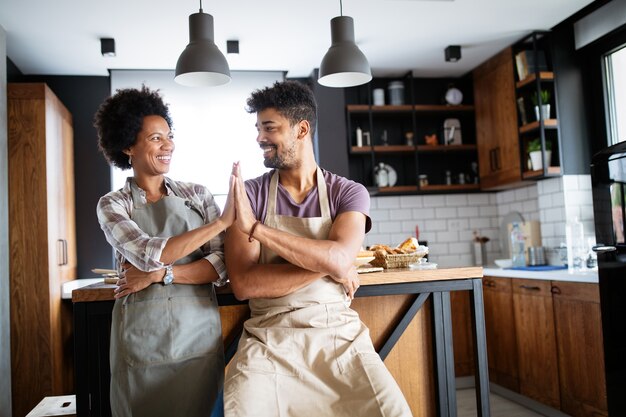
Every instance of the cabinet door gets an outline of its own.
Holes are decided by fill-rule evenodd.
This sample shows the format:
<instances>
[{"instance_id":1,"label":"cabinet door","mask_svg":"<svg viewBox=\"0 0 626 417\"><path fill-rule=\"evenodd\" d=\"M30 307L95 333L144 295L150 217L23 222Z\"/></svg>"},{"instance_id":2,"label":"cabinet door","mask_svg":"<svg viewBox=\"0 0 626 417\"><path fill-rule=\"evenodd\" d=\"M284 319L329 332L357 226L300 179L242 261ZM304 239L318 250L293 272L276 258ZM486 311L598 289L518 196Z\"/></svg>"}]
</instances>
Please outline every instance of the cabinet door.
<instances>
[{"instance_id":1,"label":"cabinet door","mask_svg":"<svg viewBox=\"0 0 626 417\"><path fill-rule=\"evenodd\" d=\"M507 48L477 68L474 72L474 90L477 142L479 158L479 168L481 189L494 189L503 188L521 182L521 176L517 124L517 115L515 105L515 91L511 48Z\"/></svg>"},{"instance_id":2,"label":"cabinet door","mask_svg":"<svg viewBox=\"0 0 626 417\"><path fill-rule=\"evenodd\" d=\"M607 416L606 386L604 376L604 356L603 351L599 293L597 284L558 282L552 281L552 287L555 319L558 344L560 385L562 409L565 413L576 417L599 416Z\"/></svg>"},{"instance_id":3,"label":"cabinet door","mask_svg":"<svg viewBox=\"0 0 626 417\"><path fill-rule=\"evenodd\" d=\"M520 393L547 405L558 409L560 405L559 380L553 306L550 281L534 280L512 279L513 301L517 339L520 388Z\"/></svg>"},{"instance_id":4,"label":"cabinet door","mask_svg":"<svg viewBox=\"0 0 626 417\"><path fill-rule=\"evenodd\" d=\"M485 318L488 358L490 381L514 391L519 392L518 359L513 302L510 278L503 278L485 277L483 281Z\"/></svg>"}]
</instances>

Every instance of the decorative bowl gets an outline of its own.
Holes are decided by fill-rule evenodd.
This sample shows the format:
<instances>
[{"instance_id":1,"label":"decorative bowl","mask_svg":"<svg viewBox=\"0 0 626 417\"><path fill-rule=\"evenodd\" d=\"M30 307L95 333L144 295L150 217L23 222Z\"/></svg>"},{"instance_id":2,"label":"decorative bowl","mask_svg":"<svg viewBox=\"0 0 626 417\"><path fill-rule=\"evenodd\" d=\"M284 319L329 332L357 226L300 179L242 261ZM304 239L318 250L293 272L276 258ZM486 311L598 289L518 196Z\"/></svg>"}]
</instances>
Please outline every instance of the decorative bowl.
<instances>
[{"instance_id":1,"label":"decorative bowl","mask_svg":"<svg viewBox=\"0 0 626 417\"><path fill-rule=\"evenodd\" d=\"M501 268L508 268L512 267L512 260L510 259L497 259L494 261L497 266Z\"/></svg>"}]
</instances>

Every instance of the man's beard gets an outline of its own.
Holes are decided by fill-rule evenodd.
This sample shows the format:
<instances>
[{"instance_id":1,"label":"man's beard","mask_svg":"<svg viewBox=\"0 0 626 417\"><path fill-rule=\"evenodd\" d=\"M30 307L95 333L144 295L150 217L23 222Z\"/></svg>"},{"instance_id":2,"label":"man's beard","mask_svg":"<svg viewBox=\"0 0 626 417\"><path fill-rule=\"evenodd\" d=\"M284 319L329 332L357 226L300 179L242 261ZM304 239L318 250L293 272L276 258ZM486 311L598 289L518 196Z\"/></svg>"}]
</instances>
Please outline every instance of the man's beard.
<instances>
[{"instance_id":1,"label":"man's beard","mask_svg":"<svg viewBox=\"0 0 626 417\"><path fill-rule=\"evenodd\" d=\"M274 157L264 158L264 166L268 168L282 169L289 168L299 165L299 161L296 161L296 140L292 140L289 145L290 145L286 150L284 155L280 155L277 148Z\"/></svg>"}]
</instances>

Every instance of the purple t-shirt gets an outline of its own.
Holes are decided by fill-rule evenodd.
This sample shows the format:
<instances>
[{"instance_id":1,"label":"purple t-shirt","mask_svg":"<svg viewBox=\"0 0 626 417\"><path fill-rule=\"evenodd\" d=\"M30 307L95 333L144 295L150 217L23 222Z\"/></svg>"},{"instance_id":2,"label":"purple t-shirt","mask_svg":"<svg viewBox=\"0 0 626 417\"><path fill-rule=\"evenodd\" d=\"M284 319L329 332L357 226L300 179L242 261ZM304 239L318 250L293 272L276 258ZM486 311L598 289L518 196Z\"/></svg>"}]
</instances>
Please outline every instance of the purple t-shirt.
<instances>
[{"instance_id":1,"label":"purple t-shirt","mask_svg":"<svg viewBox=\"0 0 626 417\"><path fill-rule=\"evenodd\" d=\"M365 233L371 229L371 220L369 216L370 202L369 193L363 185L355 182L322 169L328 192L331 218L335 220L336 216L344 212L355 211L363 213L366 217ZM296 203L279 182L277 194L277 214L296 217L321 217L317 186L313 187L309 193L300 204ZM271 170L259 177L245 181L246 190L253 210L258 220L264 221L266 215L270 181L275 170Z\"/></svg>"}]
</instances>

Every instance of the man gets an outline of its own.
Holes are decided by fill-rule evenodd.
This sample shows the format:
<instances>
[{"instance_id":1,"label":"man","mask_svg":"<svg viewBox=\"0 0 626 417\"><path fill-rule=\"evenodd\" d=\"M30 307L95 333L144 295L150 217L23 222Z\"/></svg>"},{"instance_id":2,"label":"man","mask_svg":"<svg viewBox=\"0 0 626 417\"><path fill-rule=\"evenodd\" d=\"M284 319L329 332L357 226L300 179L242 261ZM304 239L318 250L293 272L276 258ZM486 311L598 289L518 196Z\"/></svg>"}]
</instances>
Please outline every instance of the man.
<instances>
[{"instance_id":1,"label":"man","mask_svg":"<svg viewBox=\"0 0 626 417\"><path fill-rule=\"evenodd\" d=\"M265 166L274 170L244 184L239 167L235 165L235 191L236 225L228 230L225 243L226 266L236 298L250 300L251 318L246 321L237 352L226 375L224 400L226 416L410 416L411 412L398 386L375 351L367 328L349 305L360 283L353 262L371 222L369 218L369 195L363 186L319 168L314 157L312 142L316 127L317 107L312 91L301 83L288 81L254 92L247 101L249 113L257 113L257 141L263 152Z\"/></svg>"}]
</instances>

